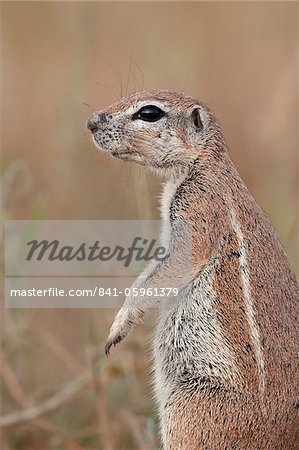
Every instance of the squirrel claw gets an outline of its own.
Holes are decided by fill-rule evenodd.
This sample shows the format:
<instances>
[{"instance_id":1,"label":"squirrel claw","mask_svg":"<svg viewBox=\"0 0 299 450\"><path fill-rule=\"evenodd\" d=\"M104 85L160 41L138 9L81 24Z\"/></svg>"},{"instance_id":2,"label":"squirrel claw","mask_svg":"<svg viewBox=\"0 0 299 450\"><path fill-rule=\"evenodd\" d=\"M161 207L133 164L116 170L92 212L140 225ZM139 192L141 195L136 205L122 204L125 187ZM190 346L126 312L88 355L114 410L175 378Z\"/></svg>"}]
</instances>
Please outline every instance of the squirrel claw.
<instances>
[{"instance_id":1,"label":"squirrel claw","mask_svg":"<svg viewBox=\"0 0 299 450\"><path fill-rule=\"evenodd\" d=\"M119 343L121 342L124 336L118 335L114 337L108 337L108 338L105 345L105 352L106 356L109 356L110 354L110 350L113 344L114 347Z\"/></svg>"}]
</instances>

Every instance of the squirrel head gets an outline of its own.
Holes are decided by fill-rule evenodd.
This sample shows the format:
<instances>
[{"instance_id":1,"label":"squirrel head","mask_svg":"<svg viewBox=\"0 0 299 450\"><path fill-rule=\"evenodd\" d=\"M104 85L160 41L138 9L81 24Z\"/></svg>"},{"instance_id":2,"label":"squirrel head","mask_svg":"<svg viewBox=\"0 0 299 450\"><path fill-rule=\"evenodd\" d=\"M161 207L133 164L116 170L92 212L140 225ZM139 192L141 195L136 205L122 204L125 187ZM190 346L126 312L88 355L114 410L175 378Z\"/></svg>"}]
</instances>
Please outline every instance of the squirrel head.
<instances>
[{"instance_id":1,"label":"squirrel head","mask_svg":"<svg viewBox=\"0 0 299 450\"><path fill-rule=\"evenodd\" d=\"M87 127L92 133L96 146L115 158L127 161L133 161L157 171L170 172L183 170L188 170L196 161L208 156L218 157L225 151L226 147L221 129L211 110L202 103L185 94L163 90L152 91L132 94L113 104L104 111L94 112L87 121Z\"/></svg>"}]
</instances>

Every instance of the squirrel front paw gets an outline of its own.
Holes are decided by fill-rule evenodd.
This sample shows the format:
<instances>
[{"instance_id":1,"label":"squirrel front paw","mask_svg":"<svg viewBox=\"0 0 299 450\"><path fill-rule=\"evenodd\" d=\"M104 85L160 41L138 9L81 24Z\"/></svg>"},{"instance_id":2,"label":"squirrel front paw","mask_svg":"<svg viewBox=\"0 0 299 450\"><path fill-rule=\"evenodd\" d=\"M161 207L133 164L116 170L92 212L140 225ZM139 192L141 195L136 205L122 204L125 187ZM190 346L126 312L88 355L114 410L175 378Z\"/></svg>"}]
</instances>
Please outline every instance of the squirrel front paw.
<instances>
[{"instance_id":1,"label":"squirrel front paw","mask_svg":"<svg viewBox=\"0 0 299 450\"><path fill-rule=\"evenodd\" d=\"M111 327L110 332L105 345L105 352L107 356L110 354L110 347L115 346L124 339L129 332L131 328L136 322L138 319L138 314L134 314L132 309L126 308L122 308L118 313Z\"/></svg>"}]
</instances>

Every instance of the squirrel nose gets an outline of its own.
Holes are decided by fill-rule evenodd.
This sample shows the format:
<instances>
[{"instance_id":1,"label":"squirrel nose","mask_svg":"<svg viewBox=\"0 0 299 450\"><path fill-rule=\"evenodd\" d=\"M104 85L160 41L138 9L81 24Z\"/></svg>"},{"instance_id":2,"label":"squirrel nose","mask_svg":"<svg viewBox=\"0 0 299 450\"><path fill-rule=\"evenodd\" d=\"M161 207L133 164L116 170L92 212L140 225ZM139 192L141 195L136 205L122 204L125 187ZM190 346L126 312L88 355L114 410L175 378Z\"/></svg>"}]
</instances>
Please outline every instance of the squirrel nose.
<instances>
[{"instance_id":1,"label":"squirrel nose","mask_svg":"<svg viewBox=\"0 0 299 450\"><path fill-rule=\"evenodd\" d=\"M88 118L87 123L86 125L89 130L93 132L94 131L98 129L100 125L106 123L107 121L107 117L105 113L101 113L95 112Z\"/></svg>"}]
</instances>

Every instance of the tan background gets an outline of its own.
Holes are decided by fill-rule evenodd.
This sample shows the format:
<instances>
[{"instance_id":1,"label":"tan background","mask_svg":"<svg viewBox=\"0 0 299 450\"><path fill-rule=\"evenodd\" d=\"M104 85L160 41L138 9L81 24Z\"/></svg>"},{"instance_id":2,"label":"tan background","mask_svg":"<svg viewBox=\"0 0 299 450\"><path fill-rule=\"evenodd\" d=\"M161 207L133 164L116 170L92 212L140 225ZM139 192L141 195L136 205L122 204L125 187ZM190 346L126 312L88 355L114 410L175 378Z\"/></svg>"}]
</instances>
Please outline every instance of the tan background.
<instances>
[{"instance_id":1,"label":"tan background","mask_svg":"<svg viewBox=\"0 0 299 450\"><path fill-rule=\"evenodd\" d=\"M297 3L18 3L2 3L1 98L2 170L4 217L24 219L139 219L158 218L157 204L161 181L137 167L113 161L96 151L85 128L85 121L93 110L103 108L126 93L141 89L164 88L182 90L205 101L213 108L223 125L233 159L246 183L274 224L293 264L298 271L297 251L296 198L298 103L298 50ZM40 404L93 364L97 354L107 367L97 380L43 419L43 424L33 421L6 429L2 439L2 449L157 449L156 415L151 398L148 371L151 364L148 355L151 320L141 327L115 352L106 364L102 346L115 311L69 310L5 310L2 333L3 357L1 367L1 415L19 411L30 403Z\"/></svg>"}]
</instances>

